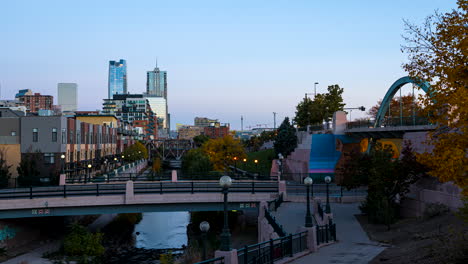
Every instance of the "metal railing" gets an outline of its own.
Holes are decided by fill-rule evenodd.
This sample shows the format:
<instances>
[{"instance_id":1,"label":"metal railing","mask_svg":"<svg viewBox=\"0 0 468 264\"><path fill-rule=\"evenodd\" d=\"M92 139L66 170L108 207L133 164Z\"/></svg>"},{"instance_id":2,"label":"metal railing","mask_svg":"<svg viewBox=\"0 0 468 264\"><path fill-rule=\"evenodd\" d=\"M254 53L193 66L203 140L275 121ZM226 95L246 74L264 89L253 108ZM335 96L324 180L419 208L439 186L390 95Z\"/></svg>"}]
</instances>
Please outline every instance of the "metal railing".
<instances>
[{"instance_id":1,"label":"metal railing","mask_svg":"<svg viewBox=\"0 0 468 264\"><path fill-rule=\"evenodd\" d=\"M367 188L364 187L360 188L356 188L351 190L347 190L341 186L334 184L329 184L329 196L332 197L356 196L365 196L367 193ZM287 187L287 192L288 196L293 195L291 196L300 195L306 195L306 185L297 183L292 183L288 182ZM318 184L314 183L310 189L310 194L313 196L326 196L326 184Z\"/></svg>"},{"instance_id":2,"label":"metal railing","mask_svg":"<svg viewBox=\"0 0 468 264\"><path fill-rule=\"evenodd\" d=\"M295 254L307 250L307 231L303 231L295 234L291 234L283 237L252 245L243 247L243 248L237 250L239 264L253 264L274 263L274 261L277 261L287 257L291 257Z\"/></svg>"},{"instance_id":3,"label":"metal railing","mask_svg":"<svg viewBox=\"0 0 468 264\"><path fill-rule=\"evenodd\" d=\"M224 261L224 257L217 257L219 258L215 258L199 262L195 263L196 264L222 264L226 263Z\"/></svg>"},{"instance_id":4,"label":"metal railing","mask_svg":"<svg viewBox=\"0 0 468 264\"><path fill-rule=\"evenodd\" d=\"M328 224L321 226L316 226L317 245L336 241L336 224L334 223L330 224Z\"/></svg>"},{"instance_id":5,"label":"metal railing","mask_svg":"<svg viewBox=\"0 0 468 264\"><path fill-rule=\"evenodd\" d=\"M388 127L409 126L413 126L432 125L432 124L427 117L416 117L409 116L400 118L401 117L384 118L381 123L381 127ZM355 121L347 123L347 129L360 128L374 128L375 124L375 120L365 120L361 121Z\"/></svg>"},{"instance_id":6,"label":"metal railing","mask_svg":"<svg viewBox=\"0 0 468 264\"><path fill-rule=\"evenodd\" d=\"M268 202L268 208L273 211L277 211L277 210L282 203L284 202L283 193L281 193L277 198L273 200Z\"/></svg>"},{"instance_id":7,"label":"metal railing","mask_svg":"<svg viewBox=\"0 0 468 264\"><path fill-rule=\"evenodd\" d=\"M322 204L319 202L317 202L317 209L318 213L322 220L323 220L324 216L324 212Z\"/></svg>"},{"instance_id":8,"label":"metal railing","mask_svg":"<svg viewBox=\"0 0 468 264\"><path fill-rule=\"evenodd\" d=\"M220 177L226 175L230 176L234 180L256 180L263 181L261 180L270 181L277 181L279 177L275 176L271 176L270 174L245 172L245 173L234 172L232 171L227 172L213 171L208 172L195 172L191 173L183 172L178 172L178 179L183 180L219 180Z\"/></svg>"},{"instance_id":9,"label":"metal railing","mask_svg":"<svg viewBox=\"0 0 468 264\"><path fill-rule=\"evenodd\" d=\"M0 199L29 199L49 197L89 196L118 195L126 194L126 184L88 184L84 185L71 185L40 187L0 189ZM195 182L170 182L148 183L134 183L134 194L152 194L156 193L160 194L177 193L221 193L222 189L217 182L205 182L199 181ZM278 190L278 185L275 183L261 182L234 182L228 192L239 193L276 193Z\"/></svg>"},{"instance_id":10,"label":"metal railing","mask_svg":"<svg viewBox=\"0 0 468 264\"><path fill-rule=\"evenodd\" d=\"M281 225L277 222L275 217L271 215L271 214L267 208L264 208L265 212L265 217L270 225L272 226L274 231L279 235L277 236L283 237L287 235L287 232L284 230L282 225Z\"/></svg>"}]
</instances>

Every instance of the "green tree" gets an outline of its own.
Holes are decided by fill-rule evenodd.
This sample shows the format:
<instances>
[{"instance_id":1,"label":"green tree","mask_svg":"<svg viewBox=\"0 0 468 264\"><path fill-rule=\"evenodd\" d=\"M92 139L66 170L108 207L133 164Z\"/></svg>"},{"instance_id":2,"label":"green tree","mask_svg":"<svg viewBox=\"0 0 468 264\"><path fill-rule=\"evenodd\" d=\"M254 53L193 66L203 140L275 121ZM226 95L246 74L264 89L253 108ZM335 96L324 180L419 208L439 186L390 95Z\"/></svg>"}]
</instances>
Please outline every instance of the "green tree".
<instances>
[{"instance_id":1,"label":"green tree","mask_svg":"<svg viewBox=\"0 0 468 264\"><path fill-rule=\"evenodd\" d=\"M70 232L65 237L63 246L65 254L69 256L85 256L83 257L92 256L100 256L104 253L105 249L102 244L103 233L91 233L84 227L76 223L71 225Z\"/></svg>"},{"instance_id":2,"label":"green tree","mask_svg":"<svg viewBox=\"0 0 468 264\"><path fill-rule=\"evenodd\" d=\"M31 186L35 186L40 184L40 172L38 168L38 161L42 160L39 153L30 153L29 155L23 156L19 165L17 168L18 176L18 185L25 187Z\"/></svg>"},{"instance_id":3,"label":"green tree","mask_svg":"<svg viewBox=\"0 0 468 264\"><path fill-rule=\"evenodd\" d=\"M148 153L146 148L141 142L137 141L132 145L128 147L123 151L122 155L126 156L125 157L125 160L130 161L134 161L142 159L147 159L148 157Z\"/></svg>"},{"instance_id":4,"label":"green tree","mask_svg":"<svg viewBox=\"0 0 468 264\"><path fill-rule=\"evenodd\" d=\"M11 174L9 170L12 167L6 164L5 155L3 150L0 150L0 188L4 188L8 187L9 180L11 176Z\"/></svg>"},{"instance_id":5,"label":"green tree","mask_svg":"<svg viewBox=\"0 0 468 264\"><path fill-rule=\"evenodd\" d=\"M344 105L342 96L344 89L339 87L339 85L332 85L328 87L328 92L324 94L317 94L313 100L309 98L304 98L296 107L296 115L294 118L294 120L299 127L305 127L308 125L313 125L322 124L323 121L329 122L333 116L334 112L338 111L343 110Z\"/></svg>"},{"instance_id":6,"label":"green tree","mask_svg":"<svg viewBox=\"0 0 468 264\"><path fill-rule=\"evenodd\" d=\"M193 139L193 143L194 141L195 146L200 147L211 138L205 135L201 134L202 135L195 136Z\"/></svg>"},{"instance_id":7,"label":"green tree","mask_svg":"<svg viewBox=\"0 0 468 264\"><path fill-rule=\"evenodd\" d=\"M209 172L213 170L213 166L208 155L207 155L200 149L192 149L185 154L182 160L182 170L187 173Z\"/></svg>"},{"instance_id":8,"label":"green tree","mask_svg":"<svg viewBox=\"0 0 468 264\"><path fill-rule=\"evenodd\" d=\"M418 155L418 160L430 168L430 175L437 177L442 182L452 181L462 189L464 195L468 196L468 113L467 108L468 100L468 0L457 0L458 8L444 14L437 13L428 17L422 26L418 26L405 21L406 26L404 39L406 43L401 50L408 54L409 61L403 67L411 77L430 83L431 87L430 92L422 97L426 114L437 127L435 131L429 133L429 144L433 146L432 151Z\"/></svg>"},{"instance_id":9,"label":"green tree","mask_svg":"<svg viewBox=\"0 0 468 264\"><path fill-rule=\"evenodd\" d=\"M280 153L285 157L289 155L297 146L297 137L295 133L295 128L291 125L288 117L286 117L278 129L276 139L274 143L274 149L277 155Z\"/></svg>"}]
</instances>

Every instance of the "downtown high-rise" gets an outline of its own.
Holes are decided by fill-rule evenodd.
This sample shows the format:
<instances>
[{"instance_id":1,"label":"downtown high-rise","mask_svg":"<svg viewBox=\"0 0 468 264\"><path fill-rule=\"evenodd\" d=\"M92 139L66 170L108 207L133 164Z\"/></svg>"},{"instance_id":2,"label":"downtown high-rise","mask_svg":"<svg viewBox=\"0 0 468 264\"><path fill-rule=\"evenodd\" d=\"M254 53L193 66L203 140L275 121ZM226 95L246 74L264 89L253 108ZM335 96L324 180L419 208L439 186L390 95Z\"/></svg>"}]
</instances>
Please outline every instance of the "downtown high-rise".
<instances>
[{"instance_id":1,"label":"downtown high-rise","mask_svg":"<svg viewBox=\"0 0 468 264\"><path fill-rule=\"evenodd\" d=\"M127 94L127 72L126 61L122 59L119 61L109 61L109 65L108 88L108 99L112 99L114 94Z\"/></svg>"},{"instance_id":2,"label":"downtown high-rise","mask_svg":"<svg viewBox=\"0 0 468 264\"><path fill-rule=\"evenodd\" d=\"M60 105L62 112L72 112L77 111L77 87L78 87L76 83L58 83L57 87L58 91L58 105Z\"/></svg>"},{"instance_id":3,"label":"downtown high-rise","mask_svg":"<svg viewBox=\"0 0 468 264\"><path fill-rule=\"evenodd\" d=\"M147 71L147 87L145 97L150 104L152 109L155 111L159 121L158 122L160 126L159 132L160 132L160 137L166 137L168 134L170 126L170 114L168 113L167 94L167 71L162 71L156 66L153 71ZM162 133L166 133L166 135L161 134Z\"/></svg>"}]
</instances>

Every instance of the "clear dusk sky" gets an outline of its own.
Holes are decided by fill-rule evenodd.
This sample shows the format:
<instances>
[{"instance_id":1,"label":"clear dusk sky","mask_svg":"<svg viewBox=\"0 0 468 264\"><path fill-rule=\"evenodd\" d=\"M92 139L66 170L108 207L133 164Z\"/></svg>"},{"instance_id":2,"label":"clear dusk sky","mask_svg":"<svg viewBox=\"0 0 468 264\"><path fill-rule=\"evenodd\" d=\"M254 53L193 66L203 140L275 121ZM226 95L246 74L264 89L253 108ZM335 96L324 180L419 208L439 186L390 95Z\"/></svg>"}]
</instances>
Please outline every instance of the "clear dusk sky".
<instances>
[{"instance_id":1,"label":"clear dusk sky","mask_svg":"<svg viewBox=\"0 0 468 264\"><path fill-rule=\"evenodd\" d=\"M58 82L78 82L79 110L94 110L102 108L102 99L107 96L108 60L127 59L128 87L130 93L143 93L146 88L146 70L153 70L157 57L159 69L168 71L168 98L172 129L176 123L193 124L194 116L205 116L229 123L233 129L240 129L240 116L244 115L244 128L261 124L273 125L273 112L277 112L277 127L285 116L293 117L297 103L308 93L314 93L314 82L318 82L317 93L326 91L327 85L338 84L345 89L344 98L347 107L364 106L368 109L382 98L390 85L405 74L401 67L407 56L400 52L404 30L403 18L418 24L437 9L443 13L456 7L456 0L380 0L362 1L358 0L258 1L253 0L179 1L140 0L115 1L46 1L0 0L0 82L2 99L12 99L19 88L56 96ZM365 115L353 110L352 118Z\"/></svg>"}]
</instances>

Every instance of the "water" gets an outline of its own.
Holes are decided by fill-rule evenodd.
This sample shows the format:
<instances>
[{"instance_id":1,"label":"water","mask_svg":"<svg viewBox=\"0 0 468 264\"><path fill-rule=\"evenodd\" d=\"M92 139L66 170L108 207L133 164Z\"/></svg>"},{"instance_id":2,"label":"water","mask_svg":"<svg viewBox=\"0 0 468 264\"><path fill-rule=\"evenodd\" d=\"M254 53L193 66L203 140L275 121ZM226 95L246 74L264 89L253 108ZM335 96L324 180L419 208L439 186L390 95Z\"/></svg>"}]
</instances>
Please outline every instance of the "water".
<instances>
[{"instance_id":1,"label":"water","mask_svg":"<svg viewBox=\"0 0 468 264\"><path fill-rule=\"evenodd\" d=\"M187 245L188 238L187 235L187 226L190 221L190 212L152 212L150 213L143 213L143 217L140 223L135 226L135 235L138 231L140 235L136 235L136 248L156 249L179 248L183 245Z\"/></svg>"}]
</instances>

